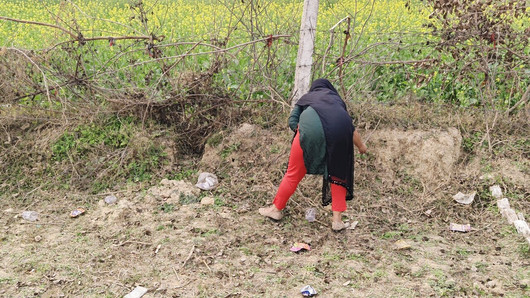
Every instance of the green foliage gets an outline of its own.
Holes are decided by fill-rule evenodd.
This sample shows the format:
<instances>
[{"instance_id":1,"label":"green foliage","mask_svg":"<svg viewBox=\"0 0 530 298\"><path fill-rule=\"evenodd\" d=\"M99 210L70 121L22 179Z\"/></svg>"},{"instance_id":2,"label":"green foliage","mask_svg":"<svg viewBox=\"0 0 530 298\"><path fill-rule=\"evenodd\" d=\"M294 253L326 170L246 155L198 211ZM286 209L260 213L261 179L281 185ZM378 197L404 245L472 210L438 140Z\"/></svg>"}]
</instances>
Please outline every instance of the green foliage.
<instances>
[{"instance_id":1,"label":"green foliage","mask_svg":"<svg viewBox=\"0 0 530 298\"><path fill-rule=\"evenodd\" d=\"M82 156L89 152L90 150L102 145L117 149L126 147L129 143L134 127L133 118L129 118L121 119L117 117L110 117L101 126L95 123L84 125L80 125L70 132L65 132L51 147L53 155L52 160L61 161L69 157L77 156Z\"/></svg>"},{"instance_id":2,"label":"green foliage","mask_svg":"<svg viewBox=\"0 0 530 298\"><path fill-rule=\"evenodd\" d=\"M170 213L174 211L175 207L175 205L171 203L165 203L159 207L159 210L164 212L165 213ZM163 225L162 228L163 230Z\"/></svg>"},{"instance_id":3,"label":"green foliage","mask_svg":"<svg viewBox=\"0 0 530 298\"><path fill-rule=\"evenodd\" d=\"M183 193L181 193L180 196L179 201L182 205L186 205L190 204L199 203L201 199L200 196L191 195L187 195Z\"/></svg>"},{"instance_id":4,"label":"green foliage","mask_svg":"<svg viewBox=\"0 0 530 298\"><path fill-rule=\"evenodd\" d=\"M392 239L397 236L401 234L401 232L397 231L388 231L384 233L381 236L382 239Z\"/></svg>"},{"instance_id":5,"label":"green foliage","mask_svg":"<svg viewBox=\"0 0 530 298\"><path fill-rule=\"evenodd\" d=\"M207 140L207 144L213 147L217 147L222 141L223 139L222 134L218 133L217 133L213 135Z\"/></svg>"},{"instance_id":6,"label":"green foliage","mask_svg":"<svg viewBox=\"0 0 530 298\"><path fill-rule=\"evenodd\" d=\"M195 169L189 169L185 170L182 170L176 173L172 174L168 176L168 179L175 180L187 180L196 175L197 174L197 170Z\"/></svg>"},{"instance_id":7,"label":"green foliage","mask_svg":"<svg viewBox=\"0 0 530 298\"><path fill-rule=\"evenodd\" d=\"M228 157L231 153L238 150L241 144L239 143L235 143L233 144L228 146L224 148L223 149L221 152L221 157L224 159Z\"/></svg>"},{"instance_id":8,"label":"green foliage","mask_svg":"<svg viewBox=\"0 0 530 298\"><path fill-rule=\"evenodd\" d=\"M519 246L519 252L522 258L529 258L530 256L530 245L528 243L524 243L520 245Z\"/></svg>"},{"instance_id":9,"label":"green foliage","mask_svg":"<svg viewBox=\"0 0 530 298\"><path fill-rule=\"evenodd\" d=\"M474 151L476 145L481 141L483 137L483 133L479 131L477 131L468 136L463 138L462 142L462 146L465 152L466 152L470 153Z\"/></svg>"},{"instance_id":10,"label":"green foliage","mask_svg":"<svg viewBox=\"0 0 530 298\"><path fill-rule=\"evenodd\" d=\"M141 153L136 159L130 162L127 166L128 173L129 179L133 182L137 182L146 181L151 179L151 173L160 165L161 159L165 154L162 149L162 148L154 145L150 145L146 151Z\"/></svg>"}]
</instances>

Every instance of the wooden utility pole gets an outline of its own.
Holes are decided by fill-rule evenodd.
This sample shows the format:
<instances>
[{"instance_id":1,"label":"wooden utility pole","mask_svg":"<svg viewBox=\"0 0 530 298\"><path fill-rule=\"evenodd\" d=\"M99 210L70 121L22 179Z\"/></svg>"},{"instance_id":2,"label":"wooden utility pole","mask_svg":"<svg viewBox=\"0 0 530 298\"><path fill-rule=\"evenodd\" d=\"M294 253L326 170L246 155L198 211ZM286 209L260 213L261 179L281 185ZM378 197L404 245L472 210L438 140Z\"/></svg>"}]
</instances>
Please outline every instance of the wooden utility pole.
<instances>
[{"instance_id":1,"label":"wooden utility pole","mask_svg":"<svg viewBox=\"0 0 530 298\"><path fill-rule=\"evenodd\" d=\"M318 12L319 0L305 0L304 3L303 12L300 29L300 37L297 57L293 95L291 105L294 106L300 97L309 91L311 76L312 58L316 33L316 27Z\"/></svg>"}]
</instances>

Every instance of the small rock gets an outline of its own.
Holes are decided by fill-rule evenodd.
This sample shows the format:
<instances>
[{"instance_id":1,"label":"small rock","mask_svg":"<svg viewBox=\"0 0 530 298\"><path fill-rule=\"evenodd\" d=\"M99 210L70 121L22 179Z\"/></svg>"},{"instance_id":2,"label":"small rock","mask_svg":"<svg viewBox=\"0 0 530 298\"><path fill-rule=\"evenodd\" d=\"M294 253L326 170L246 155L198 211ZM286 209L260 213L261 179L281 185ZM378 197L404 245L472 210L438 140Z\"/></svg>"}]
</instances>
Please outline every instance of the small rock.
<instances>
[{"instance_id":1,"label":"small rock","mask_svg":"<svg viewBox=\"0 0 530 298\"><path fill-rule=\"evenodd\" d=\"M487 174L482 175L478 178L481 180L491 180L495 177L491 174L487 173Z\"/></svg>"},{"instance_id":2,"label":"small rock","mask_svg":"<svg viewBox=\"0 0 530 298\"><path fill-rule=\"evenodd\" d=\"M104 198L105 203L109 204L113 204L116 203L117 199L117 197L113 195L110 195Z\"/></svg>"},{"instance_id":3,"label":"small rock","mask_svg":"<svg viewBox=\"0 0 530 298\"><path fill-rule=\"evenodd\" d=\"M530 287L530 279L522 279L524 280L520 280L519 283L520 288L525 289Z\"/></svg>"},{"instance_id":4,"label":"small rock","mask_svg":"<svg viewBox=\"0 0 530 298\"><path fill-rule=\"evenodd\" d=\"M36 235L34 239L35 241L36 242L40 242L42 240L42 236L38 235L37 236Z\"/></svg>"},{"instance_id":5,"label":"small rock","mask_svg":"<svg viewBox=\"0 0 530 298\"><path fill-rule=\"evenodd\" d=\"M407 240L401 239L394 243L396 249L399 250L407 250L412 248L412 246Z\"/></svg>"},{"instance_id":6,"label":"small rock","mask_svg":"<svg viewBox=\"0 0 530 298\"><path fill-rule=\"evenodd\" d=\"M25 211L23 212L22 213L22 218L25 220L33 222L34 221L38 220L39 215L38 214L37 212L33 211Z\"/></svg>"},{"instance_id":7,"label":"small rock","mask_svg":"<svg viewBox=\"0 0 530 298\"><path fill-rule=\"evenodd\" d=\"M495 280L491 280L485 283L486 287L490 288L494 288L497 287L497 282Z\"/></svg>"},{"instance_id":8,"label":"small rock","mask_svg":"<svg viewBox=\"0 0 530 298\"><path fill-rule=\"evenodd\" d=\"M204 197L203 199L202 197L200 204L203 205L213 205L215 202L215 198L211 197Z\"/></svg>"}]
</instances>

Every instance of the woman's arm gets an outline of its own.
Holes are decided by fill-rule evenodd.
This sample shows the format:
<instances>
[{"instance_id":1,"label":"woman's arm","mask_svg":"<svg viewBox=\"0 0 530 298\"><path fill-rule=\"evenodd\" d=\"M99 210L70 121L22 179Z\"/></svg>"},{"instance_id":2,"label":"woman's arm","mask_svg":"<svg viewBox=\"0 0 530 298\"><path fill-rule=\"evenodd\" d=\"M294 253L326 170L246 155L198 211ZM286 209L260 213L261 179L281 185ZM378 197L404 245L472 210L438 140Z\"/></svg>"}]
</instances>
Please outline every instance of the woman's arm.
<instances>
[{"instance_id":1,"label":"woman's arm","mask_svg":"<svg viewBox=\"0 0 530 298\"><path fill-rule=\"evenodd\" d=\"M288 123L290 128L293 132L296 131L296 130L298 126L300 116L303 110L301 106L295 105L295 106L291 112Z\"/></svg>"},{"instance_id":2,"label":"woman's arm","mask_svg":"<svg viewBox=\"0 0 530 298\"><path fill-rule=\"evenodd\" d=\"M358 148L360 153L363 154L367 152L367 148L365 144L363 142L360 135L357 130L354 130L353 137L353 141L354 145Z\"/></svg>"}]
</instances>

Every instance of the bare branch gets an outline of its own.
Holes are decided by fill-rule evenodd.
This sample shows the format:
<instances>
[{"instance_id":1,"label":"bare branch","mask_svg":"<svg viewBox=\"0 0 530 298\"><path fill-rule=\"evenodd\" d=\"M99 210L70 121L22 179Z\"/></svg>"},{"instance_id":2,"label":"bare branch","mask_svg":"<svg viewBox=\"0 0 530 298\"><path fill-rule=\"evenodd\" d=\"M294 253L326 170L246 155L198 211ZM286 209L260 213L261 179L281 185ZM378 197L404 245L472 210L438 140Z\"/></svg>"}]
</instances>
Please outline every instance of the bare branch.
<instances>
[{"instance_id":1,"label":"bare branch","mask_svg":"<svg viewBox=\"0 0 530 298\"><path fill-rule=\"evenodd\" d=\"M66 33L76 40L79 38L76 34L60 26L47 23L33 21L17 19L7 17L3 16L0 16L0 20L10 21L14 22L21 23L36 25L49 27L57 29L62 31Z\"/></svg>"}]
</instances>

